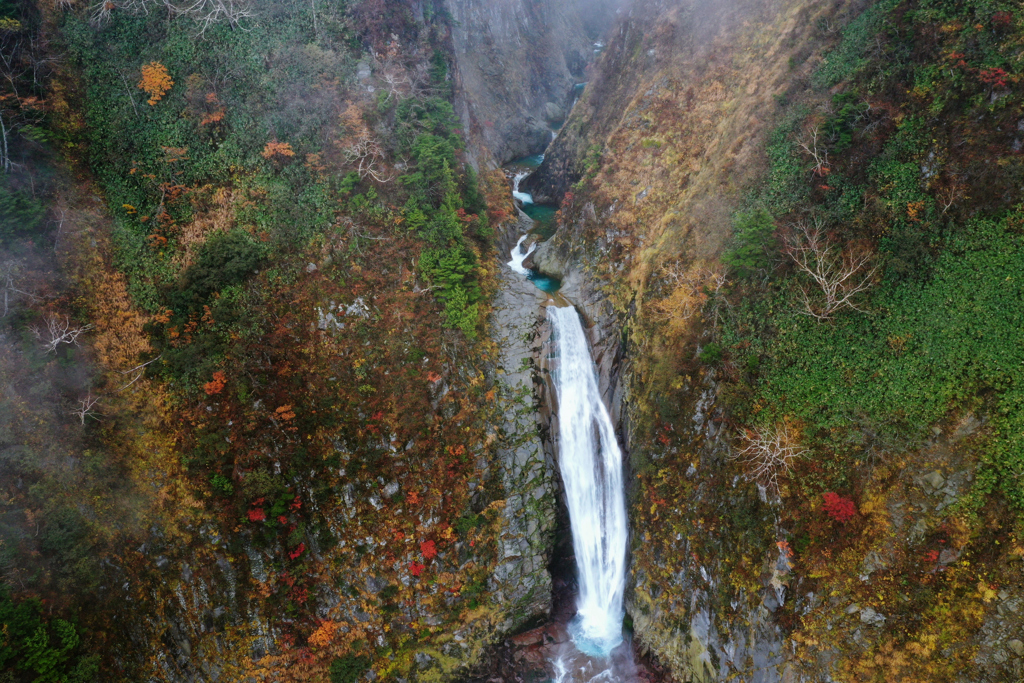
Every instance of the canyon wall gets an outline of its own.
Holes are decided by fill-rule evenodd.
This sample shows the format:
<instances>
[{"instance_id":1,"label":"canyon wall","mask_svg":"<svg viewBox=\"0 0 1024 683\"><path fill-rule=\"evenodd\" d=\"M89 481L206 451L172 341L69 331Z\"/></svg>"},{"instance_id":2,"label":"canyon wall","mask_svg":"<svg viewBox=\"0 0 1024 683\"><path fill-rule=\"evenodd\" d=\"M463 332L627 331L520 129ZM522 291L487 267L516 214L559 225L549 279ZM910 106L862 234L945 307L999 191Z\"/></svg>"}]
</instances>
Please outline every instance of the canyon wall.
<instances>
[{"instance_id":1,"label":"canyon wall","mask_svg":"<svg viewBox=\"0 0 1024 683\"><path fill-rule=\"evenodd\" d=\"M585 80L585 70L595 54L594 42L600 40L616 15L620 0L571 0L567 2L516 0L505 2L494 0L446 0L445 5L453 19L451 34L457 64L458 112L469 135L472 155L485 163L489 155L498 165L525 155L542 153L552 138L551 126L561 123L565 116L573 86Z\"/></svg>"}]
</instances>

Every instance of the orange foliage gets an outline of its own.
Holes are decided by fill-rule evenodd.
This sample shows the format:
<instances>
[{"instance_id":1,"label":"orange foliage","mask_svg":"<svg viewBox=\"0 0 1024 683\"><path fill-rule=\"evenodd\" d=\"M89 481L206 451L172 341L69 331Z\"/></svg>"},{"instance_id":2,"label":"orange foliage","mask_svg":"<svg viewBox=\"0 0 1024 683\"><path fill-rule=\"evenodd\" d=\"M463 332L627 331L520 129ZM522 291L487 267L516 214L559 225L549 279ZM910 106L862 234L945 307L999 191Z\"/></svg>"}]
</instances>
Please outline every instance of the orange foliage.
<instances>
[{"instance_id":1,"label":"orange foliage","mask_svg":"<svg viewBox=\"0 0 1024 683\"><path fill-rule=\"evenodd\" d=\"M276 157L281 158L287 158L294 157L295 153L290 144L276 141L271 141L266 144L262 153L263 158L270 160Z\"/></svg>"},{"instance_id":2,"label":"orange foliage","mask_svg":"<svg viewBox=\"0 0 1024 683\"><path fill-rule=\"evenodd\" d=\"M206 113L201 117L200 125L205 126L222 121L226 113L225 109L218 99L216 93L210 93L206 95L205 102L214 109Z\"/></svg>"},{"instance_id":3,"label":"orange foliage","mask_svg":"<svg viewBox=\"0 0 1024 683\"><path fill-rule=\"evenodd\" d=\"M204 390L207 395L214 395L222 392L226 384L226 375L222 372L218 371L213 373L213 380L204 385Z\"/></svg>"},{"instance_id":4,"label":"orange foliage","mask_svg":"<svg viewBox=\"0 0 1024 683\"><path fill-rule=\"evenodd\" d=\"M329 645L335 633L339 627L338 623L331 621L323 621L320 625L310 636L308 640L309 645L315 647L325 647Z\"/></svg>"},{"instance_id":5,"label":"orange foliage","mask_svg":"<svg viewBox=\"0 0 1024 683\"><path fill-rule=\"evenodd\" d=\"M141 70L142 77L137 86L143 90L150 96L148 102L149 105L154 105L170 90L174 83L170 77L166 67L159 62L155 61L143 66Z\"/></svg>"}]
</instances>

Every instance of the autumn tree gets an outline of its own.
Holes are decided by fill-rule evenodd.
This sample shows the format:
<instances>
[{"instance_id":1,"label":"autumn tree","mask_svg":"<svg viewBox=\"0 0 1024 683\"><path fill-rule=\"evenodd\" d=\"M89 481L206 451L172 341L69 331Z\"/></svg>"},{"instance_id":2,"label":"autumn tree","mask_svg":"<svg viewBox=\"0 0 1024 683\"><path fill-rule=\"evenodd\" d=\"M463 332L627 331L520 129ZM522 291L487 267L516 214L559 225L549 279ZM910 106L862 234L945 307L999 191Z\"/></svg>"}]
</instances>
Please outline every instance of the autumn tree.
<instances>
[{"instance_id":1,"label":"autumn tree","mask_svg":"<svg viewBox=\"0 0 1024 683\"><path fill-rule=\"evenodd\" d=\"M149 95L148 105L154 106L171 88L174 84L165 66L159 62L155 61L143 66L141 70L142 75L137 87L143 90Z\"/></svg>"}]
</instances>

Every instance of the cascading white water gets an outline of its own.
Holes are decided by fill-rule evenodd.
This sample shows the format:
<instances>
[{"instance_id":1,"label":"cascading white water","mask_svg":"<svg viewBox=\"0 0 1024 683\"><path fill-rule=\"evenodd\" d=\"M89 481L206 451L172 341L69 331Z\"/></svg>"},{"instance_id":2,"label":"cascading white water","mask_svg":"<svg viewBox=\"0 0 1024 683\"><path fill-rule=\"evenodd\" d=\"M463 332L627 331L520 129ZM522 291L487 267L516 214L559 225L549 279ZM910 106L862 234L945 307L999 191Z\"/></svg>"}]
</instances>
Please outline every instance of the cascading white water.
<instances>
[{"instance_id":1,"label":"cascading white water","mask_svg":"<svg viewBox=\"0 0 1024 683\"><path fill-rule=\"evenodd\" d=\"M622 456L608 411L601 400L595 368L578 314L573 307L548 306L547 315L552 324L558 351L558 361L554 372L558 406L560 468L565 487L579 581L576 618L571 626L574 643L580 651L592 656L606 656L621 641L627 538L627 521L622 470Z\"/></svg>"},{"instance_id":2,"label":"cascading white water","mask_svg":"<svg viewBox=\"0 0 1024 683\"><path fill-rule=\"evenodd\" d=\"M522 275L530 276L530 271L522 265L525 260L537 247L538 242L533 242L525 252L522 248L522 244L529 236L529 234L525 234L519 238L516 245L510 253L511 259L507 264L512 270Z\"/></svg>"},{"instance_id":3,"label":"cascading white water","mask_svg":"<svg viewBox=\"0 0 1024 683\"><path fill-rule=\"evenodd\" d=\"M533 199L531 194L522 192L519 189L520 183L531 171L522 171L514 176L512 196L525 204L533 204Z\"/></svg>"}]
</instances>

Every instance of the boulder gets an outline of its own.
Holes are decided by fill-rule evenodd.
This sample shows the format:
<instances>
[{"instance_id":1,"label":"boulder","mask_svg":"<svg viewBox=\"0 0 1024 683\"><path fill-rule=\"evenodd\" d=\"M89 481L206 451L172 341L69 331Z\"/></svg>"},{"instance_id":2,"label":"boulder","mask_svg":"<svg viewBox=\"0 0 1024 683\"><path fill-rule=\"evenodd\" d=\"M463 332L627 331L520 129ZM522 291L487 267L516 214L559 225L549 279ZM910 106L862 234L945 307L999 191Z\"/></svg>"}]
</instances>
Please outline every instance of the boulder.
<instances>
[{"instance_id":1,"label":"boulder","mask_svg":"<svg viewBox=\"0 0 1024 683\"><path fill-rule=\"evenodd\" d=\"M565 116L564 110L560 106L553 102L547 102L544 106L543 114L544 118L548 123L553 124L562 122L564 120Z\"/></svg>"}]
</instances>

